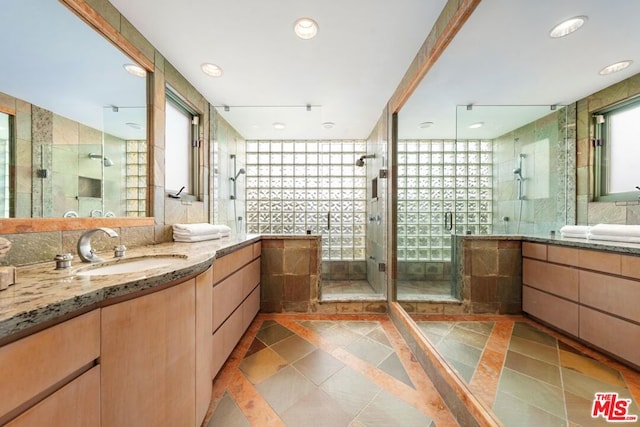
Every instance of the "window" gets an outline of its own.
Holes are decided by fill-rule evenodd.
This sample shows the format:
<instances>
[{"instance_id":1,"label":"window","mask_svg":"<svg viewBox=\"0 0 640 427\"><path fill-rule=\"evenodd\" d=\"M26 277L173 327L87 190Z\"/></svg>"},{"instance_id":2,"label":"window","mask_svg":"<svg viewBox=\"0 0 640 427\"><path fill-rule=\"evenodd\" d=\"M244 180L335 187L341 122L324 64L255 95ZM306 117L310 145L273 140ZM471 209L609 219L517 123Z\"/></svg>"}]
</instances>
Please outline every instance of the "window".
<instances>
[{"instance_id":1,"label":"window","mask_svg":"<svg viewBox=\"0 0 640 427\"><path fill-rule=\"evenodd\" d=\"M172 193L176 193L182 190L182 194L189 194L197 196L199 188L198 183L199 174L198 169L199 162L198 155L199 148L198 131L199 115L185 101L169 88L167 88L165 111L166 118L165 127L165 190Z\"/></svg>"},{"instance_id":2,"label":"window","mask_svg":"<svg viewBox=\"0 0 640 427\"><path fill-rule=\"evenodd\" d=\"M639 193L635 186L640 186L640 175L637 160L640 155L640 99L634 99L594 114L595 139L594 143L595 153L594 169L595 175L595 195L597 200L604 201L636 200Z\"/></svg>"}]
</instances>

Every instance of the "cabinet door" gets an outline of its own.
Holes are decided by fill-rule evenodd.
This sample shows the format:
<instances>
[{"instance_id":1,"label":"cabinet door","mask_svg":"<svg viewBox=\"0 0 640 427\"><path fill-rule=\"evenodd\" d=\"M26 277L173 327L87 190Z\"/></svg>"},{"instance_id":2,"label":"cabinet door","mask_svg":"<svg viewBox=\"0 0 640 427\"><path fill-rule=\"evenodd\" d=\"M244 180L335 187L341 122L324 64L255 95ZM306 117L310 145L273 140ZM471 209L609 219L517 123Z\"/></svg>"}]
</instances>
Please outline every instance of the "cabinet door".
<instances>
[{"instance_id":1,"label":"cabinet door","mask_svg":"<svg viewBox=\"0 0 640 427\"><path fill-rule=\"evenodd\" d=\"M101 365L102 427L149 426L194 426L195 420L195 278L184 283L153 293L107 307L102 309L102 344Z\"/></svg>"},{"instance_id":2,"label":"cabinet door","mask_svg":"<svg viewBox=\"0 0 640 427\"><path fill-rule=\"evenodd\" d=\"M60 427L73 427L100 426L100 367L96 366L83 374L7 424L11 427L28 427L37 426Z\"/></svg>"},{"instance_id":3,"label":"cabinet door","mask_svg":"<svg viewBox=\"0 0 640 427\"><path fill-rule=\"evenodd\" d=\"M212 270L210 267L206 272L200 275L196 279L196 419L199 425L205 418L211 399L212 394L213 362L211 353L213 337L212 336L212 306L211 302L213 287L213 279Z\"/></svg>"}]
</instances>

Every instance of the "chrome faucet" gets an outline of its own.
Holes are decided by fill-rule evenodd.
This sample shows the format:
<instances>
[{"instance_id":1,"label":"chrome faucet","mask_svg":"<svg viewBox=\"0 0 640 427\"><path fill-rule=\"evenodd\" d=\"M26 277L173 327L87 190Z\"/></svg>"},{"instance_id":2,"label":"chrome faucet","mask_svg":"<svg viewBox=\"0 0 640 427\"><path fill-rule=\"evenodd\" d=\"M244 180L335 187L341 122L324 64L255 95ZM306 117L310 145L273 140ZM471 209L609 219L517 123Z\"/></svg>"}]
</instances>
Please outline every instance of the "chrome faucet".
<instances>
[{"instance_id":1,"label":"chrome faucet","mask_svg":"<svg viewBox=\"0 0 640 427\"><path fill-rule=\"evenodd\" d=\"M77 248L78 255L83 262L100 262L104 260L95 254L95 250L91 248L90 240L92 235L97 232L101 231L113 238L118 237L118 235L114 230L104 227L92 229L87 231L82 234L78 241Z\"/></svg>"}]
</instances>

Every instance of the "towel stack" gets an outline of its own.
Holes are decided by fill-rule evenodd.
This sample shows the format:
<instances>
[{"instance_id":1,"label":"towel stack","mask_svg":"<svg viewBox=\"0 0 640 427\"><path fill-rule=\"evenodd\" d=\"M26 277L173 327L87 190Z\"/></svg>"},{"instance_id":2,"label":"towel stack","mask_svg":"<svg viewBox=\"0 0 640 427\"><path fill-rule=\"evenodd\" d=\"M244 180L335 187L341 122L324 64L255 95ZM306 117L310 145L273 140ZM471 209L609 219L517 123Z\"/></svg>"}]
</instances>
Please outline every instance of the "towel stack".
<instances>
[{"instance_id":1,"label":"towel stack","mask_svg":"<svg viewBox=\"0 0 640 427\"><path fill-rule=\"evenodd\" d=\"M229 235L231 230L227 225L214 225L206 223L194 223L192 224L173 224L173 239L177 242L195 242L218 239Z\"/></svg>"},{"instance_id":2,"label":"towel stack","mask_svg":"<svg viewBox=\"0 0 640 427\"><path fill-rule=\"evenodd\" d=\"M619 242L640 243L640 225L605 224L599 224L591 227L588 237L591 240L615 241Z\"/></svg>"},{"instance_id":3,"label":"towel stack","mask_svg":"<svg viewBox=\"0 0 640 427\"><path fill-rule=\"evenodd\" d=\"M573 225L564 225L560 230L562 238L580 238L587 239L591 227L589 226Z\"/></svg>"}]
</instances>

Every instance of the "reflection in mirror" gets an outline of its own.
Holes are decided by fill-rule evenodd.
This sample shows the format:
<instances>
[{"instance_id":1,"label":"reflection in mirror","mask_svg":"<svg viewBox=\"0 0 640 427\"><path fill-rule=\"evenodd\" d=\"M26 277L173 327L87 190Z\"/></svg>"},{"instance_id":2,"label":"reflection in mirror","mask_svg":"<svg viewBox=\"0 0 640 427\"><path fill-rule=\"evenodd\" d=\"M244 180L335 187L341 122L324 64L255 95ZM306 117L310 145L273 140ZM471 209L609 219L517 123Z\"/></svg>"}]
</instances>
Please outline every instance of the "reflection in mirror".
<instances>
[{"instance_id":1,"label":"reflection in mirror","mask_svg":"<svg viewBox=\"0 0 640 427\"><path fill-rule=\"evenodd\" d=\"M482 234L538 234L558 229L566 223L565 170L565 137L566 109L544 106L463 106L457 108L455 123L449 138L431 138L429 127L404 121L402 111L399 116L398 167L398 301L456 301L461 299L461 288L453 273L452 260L456 259L455 241L451 235Z\"/></svg>"},{"instance_id":2,"label":"reflection in mirror","mask_svg":"<svg viewBox=\"0 0 640 427\"><path fill-rule=\"evenodd\" d=\"M10 126L9 128L10 117L8 114L0 112L0 218L5 218L10 216L10 211L11 203L9 189L11 188L10 175Z\"/></svg>"},{"instance_id":3,"label":"reflection in mirror","mask_svg":"<svg viewBox=\"0 0 640 427\"><path fill-rule=\"evenodd\" d=\"M16 131L7 137L13 179L8 186L8 208L0 209L0 217L77 217L146 216L147 135L146 110L146 72L134 76L125 70L125 65L131 65L133 61L57 1L28 1L6 3L3 12L11 18L3 24L3 30L12 35L12 42L4 47L6 60L0 70L0 109L14 117Z\"/></svg>"}]
</instances>

